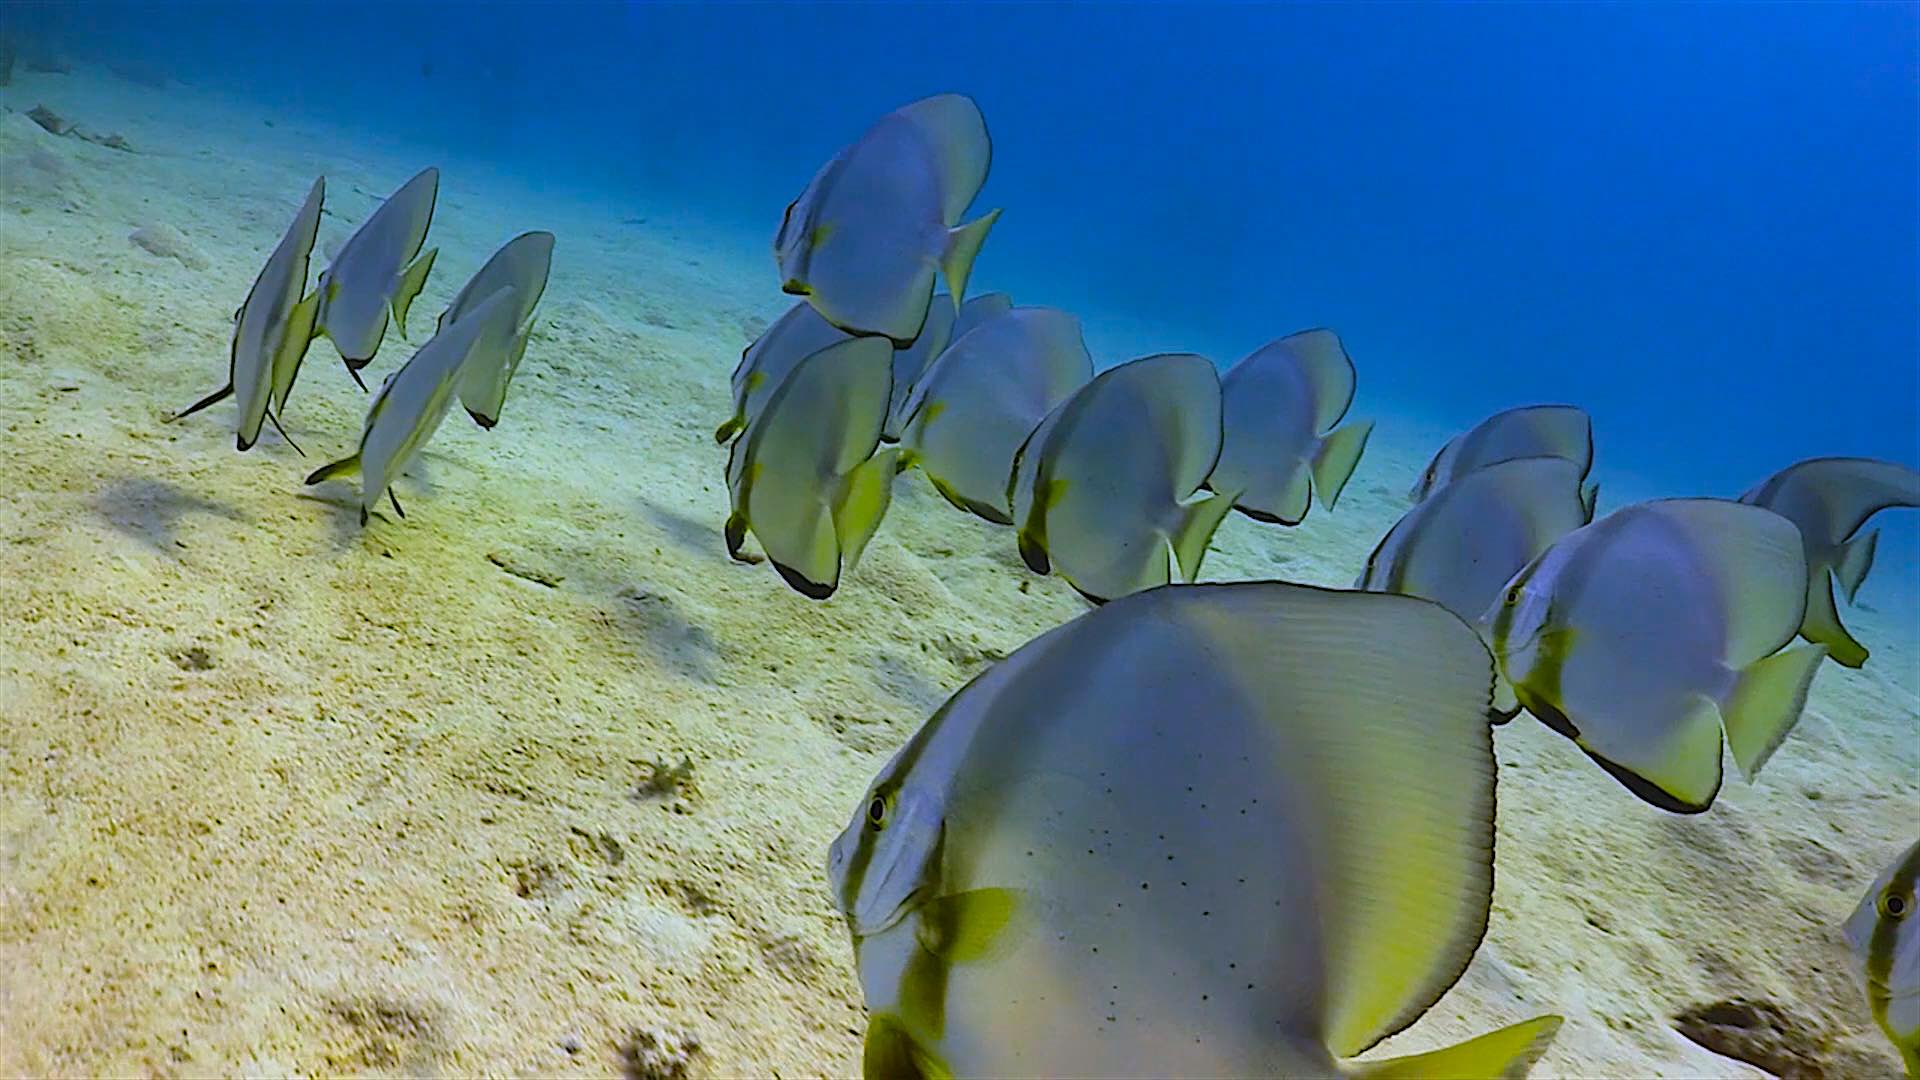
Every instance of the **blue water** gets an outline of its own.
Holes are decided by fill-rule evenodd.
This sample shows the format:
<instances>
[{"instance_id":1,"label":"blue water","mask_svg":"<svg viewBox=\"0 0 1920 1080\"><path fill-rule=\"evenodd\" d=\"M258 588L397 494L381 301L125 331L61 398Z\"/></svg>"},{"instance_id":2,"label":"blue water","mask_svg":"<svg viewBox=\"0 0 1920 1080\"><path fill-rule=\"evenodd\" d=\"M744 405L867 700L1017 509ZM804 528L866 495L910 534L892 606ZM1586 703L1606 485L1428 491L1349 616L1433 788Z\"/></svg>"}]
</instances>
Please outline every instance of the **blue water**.
<instances>
[{"instance_id":1,"label":"blue water","mask_svg":"<svg viewBox=\"0 0 1920 1080\"><path fill-rule=\"evenodd\" d=\"M983 105L997 152L982 206L1005 206L975 282L1082 313L1102 364L1154 349L1193 349L1227 363L1268 338L1312 324L1338 328L1361 367L1361 410L1457 428L1508 404L1563 399L1595 414L1602 470L1648 492L1732 494L1806 455L1859 454L1920 463L1920 308L1916 304L1920 17L1913 5L1170 7L768 5L159 5L9 5L0 18L62 41L70 52L135 63L437 154L505 162L554 190L697 207L708 219L771 235L781 209L823 160L883 111L933 91L965 90ZM1897 520L1882 557L1911 566L1919 529Z\"/></svg>"}]
</instances>

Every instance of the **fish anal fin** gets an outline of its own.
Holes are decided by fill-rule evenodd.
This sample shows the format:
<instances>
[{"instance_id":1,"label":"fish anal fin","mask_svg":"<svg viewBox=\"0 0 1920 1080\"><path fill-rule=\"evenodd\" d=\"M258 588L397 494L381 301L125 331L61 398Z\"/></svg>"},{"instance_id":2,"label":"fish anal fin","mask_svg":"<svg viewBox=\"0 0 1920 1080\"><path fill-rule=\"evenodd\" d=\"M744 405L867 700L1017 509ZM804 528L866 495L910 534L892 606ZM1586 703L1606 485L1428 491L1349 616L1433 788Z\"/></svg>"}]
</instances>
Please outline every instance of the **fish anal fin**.
<instances>
[{"instance_id":1,"label":"fish anal fin","mask_svg":"<svg viewBox=\"0 0 1920 1080\"><path fill-rule=\"evenodd\" d=\"M1722 717L1728 748L1746 781L1750 783L1799 720L1813 679L1828 651L1823 645L1800 645L1760 660L1740 672L1733 688L1721 705Z\"/></svg>"},{"instance_id":2,"label":"fish anal fin","mask_svg":"<svg viewBox=\"0 0 1920 1080\"><path fill-rule=\"evenodd\" d=\"M1374 426L1372 420L1347 424L1335 429L1320 440L1311 464L1313 486L1323 508L1331 512L1352 474L1365 448Z\"/></svg>"},{"instance_id":3,"label":"fish anal fin","mask_svg":"<svg viewBox=\"0 0 1920 1080\"><path fill-rule=\"evenodd\" d=\"M946 247L941 257L941 267L956 305L956 311L965 291L973 264L988 234L1001 214L1001 210L995 209L972 222L949 230Z\"/></svg>"},{"instance_id":4,"label":"fish anal fin","mask_svg":"<svg viewBox=\"0 0 1920 1080\"><path fill-rule=\"evenodd\" d=\"M1425 1053L1360 1064L1349 1074L1363 1080L1439 1080L1458 1077L1524 1078L1551 1044L1562 1024L1561 1016L1546 1015L1506 1027L1462 1043Z\"/></svg>"},{"instance_id":5,"label":"fish anal fin","mask_svg":"<svg viewBox=\"0 0 1920 1080\"><path fill-rule=\"evenodd\" d=\"M423 287L437 256L438 248L432 248L418 256L415 261L402 271L395 286L391 301L394 321L403 339L407 339L406 320L411 304Z\"/></svg>"}]
</instances>

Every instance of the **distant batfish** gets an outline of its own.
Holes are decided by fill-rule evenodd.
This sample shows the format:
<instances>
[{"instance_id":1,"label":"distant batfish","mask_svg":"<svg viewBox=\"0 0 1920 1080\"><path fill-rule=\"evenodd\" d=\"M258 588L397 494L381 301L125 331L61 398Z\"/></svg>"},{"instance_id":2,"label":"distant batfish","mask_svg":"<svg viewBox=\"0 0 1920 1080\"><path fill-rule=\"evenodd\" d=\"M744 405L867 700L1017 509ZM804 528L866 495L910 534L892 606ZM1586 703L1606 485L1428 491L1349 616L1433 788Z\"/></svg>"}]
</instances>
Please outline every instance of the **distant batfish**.
<instances>
[{"instance_id":1,"label":"distant batfish","mask_svg":"<svg viewBox=\"0 0 1920 1080\"><path fill-rule=\"evenodd\" d=\"M950 345L919 380L905 410L902 466L918 465L941 494L955 506L998 524L1012 524L1009 490L1014 456L1030 433L1051 410L1092 378L1093 368L1078 319L1055 308L1017 307L978 325Z\"/></svg>"},{"instance_id":2,"label":"distant batfish","mask_svg":"<svg viewBox=\"0 0 1920 1080\"><path fill-rule=\"evenodd\" d=\"M1561 537L1589 523L1591 513L1582 500L1579 466L1563 458L1520 458L1477 469L1440 488L1407 512L1391 529L1369 557L1355 588L1421 597L1437 602L1465 620L1474 620L1498 602L1508 581ZM1518 708L1506 690L1495 703L1499 719L1509 719Z\"/></svg>"},{"instance_id":3,"label":"distant batfish","mask_svg":"<svg viewBox=\"0 0 1920 1080\"><path fill-rule=\"evenodd\" d=\"M170 418L180 419L236 394L236 447L243 452L256 442L264 418L280 428L279 418L309 344L319 300L318 292L302 297L324 199L325 180L316 178L302 207L256 279L245 301L237 311L231 344L229 381L225 386Z\"/></svg>"},{"instance_id":4,"label":"distant batfish","mask_svg":"<svg viewBox=\"0 0 1920 1080\"><path fill-rule=\"evenodd\" d=\"M732 376L733 415L715 431L715 442L725 444L756 419L767 400L801 361L827 347L853 339L823 319L806 301L796 303L744 350Z\"/></svg>"},{"instance_id":5,"label":"distant batfish","mask_svg":"<svg viewBox=\"0 0 1920 1080\"><path fill-rule=\"evenodd\" d=\"M1408 495L1417 502L1434 489L1473 470L1501 461L1536 456L1561 457L1578 464L1583 481L1592 468L1593 454L1591 420L1583 410L1569 405L1536 405L1507 410L1490 416L1472 429L1450 440L1434 457ZM1583 493L1590 506L1597 500L1597 486Z\"/></svg>"},{"instance_id":6,"label":"distant batfish","mask_svg":"<svg viewBox=\"0 0 1920 1080\"><path fill-rule=\"evenodd\" d=\"M843 570L853 565L876 530L889 504L897 451L876 452L890 394L892 349L884 338L868 336L842 341L801 360L767 398L765 405L734 444L728 464L728 485L733 509L724 529L729 554L739 560L746 534L750 529L785 582L812 599L825 599L836 590Z\"/></svg>"},{"instance_id":7,"label":"distant batfish","mask_svg":"<svg viewBox=\"0 0 1920 1080\"><path fill-rule=\"evenodd\" d=\"M1455 1046L1408 1058L1341 1064L1420 1018L1465 971L1488 925L1492 889L1495 762L1485 715L1492 672L1485 649L1463 622L1424 600L1269 582L1165 587L1118 600L1038 637L960 689L880 771L827 855L830 887L851 934L867 1016L862 1068L866 1078L1023 1076L1210 1077L1236 1076L1519 1077L1545 1051L1561 1021L1544 1015Z\"/></svg>"},{"instance_id":8,"label":"distant batfish","mask_svg":"<svg viewBox=\"0 0 1920 1080\"><path fill-rule=\"evenodd\" d=\"M894 352L894 390L884 439L897 442L905 425L907 402L916 383L929 366L954 342L985 320L1012 309L1011 299L1005 293L986 293L967 300L956 314L944 293L936 293L929 309L927 321L919 338L910 347Z\"/></svg>"},{"instance_id":9,"label":"distant batfish","mask_svg":"<svg viewBox=\"0 0 1920 1080\"><path fill-rule=\"evenodd\" d=\"M1708 809L1722 785L1722 739L1750 783L1801 716L1812 679L1827 651L1821 646L1789 646L1802 621L1807 572L1798 531L1786 518L1755 506L1709 499L1670 499L1629 506L1563 537L1516 575L1482 619L1504 676L1528 711L1571 739L1640 798L1666 810L1690 814Z\"/></svg>"},{"instance_id":10,"label":"distant batfish","mask_svg":"<svg viewBox=\"0 0 1920 1080\"><path fill-rule=\"evenodd\" d=\"M1206 499L1196 496L1216 465L1221 445L1221 399L1218 376L1211 361L1193 354L1159 354L1125 363L1101 373L1049 413L1016 455L1010 496L1022 559L1038 574L1056 570L1082 595L1097 603L1171 581L1175 565L1187 581L1196 577L1210 539L1240 492L1230 490Z\"/></svg>"},{"instance_id":11,"label":"distant batfish","mask_svg":"<svg viewBox=\"0 0 1920 1080\"><path fill-rule=\"evenodd\" d=\"M1803 461L1784 469L1744 494L1740 501L1768 508L1794 522L1800 528L1809 570L1805 619L1800 632L1807 640L1826 645L1835 661L1852 668L1862 667L1869 654L1840 621L1834 598L1833 580L1837 578L1850 605L1873 563L1879 533L1856 535L1868 519L1881 510L1893 507L1920 507L1920 472L1896 463L1864 458L1820 458Z\"/></svg>"},{"instance_id":12,"label":"distant batfish","mask_svg":"<svg viewBox=\"0 0 1920 1080\"><path fill-rule=\"evenodd\" d=\"M547 286L555 240L552 232L534 231L519 235L499 249L466 284L438 320L436 333L464 316L501 287L513 287L517 306L513 335L505 341L485 343L473 363L466 366L458 393L464 408L480 427L491 430L497 423L508 387L523 357L533 327L532 315Z\"/></svg>"},{"instance_id":13,"label":"distant batfish","mask_svg":"<svg viewBox=\"0 0 1920 1080\"><path fill-rule=\"evenodd\" d=\"M362 477L360 521L364 526L369 512L385 494L400 517L405 515L390 486L437 429L454 402L464 369L486 341L509 340L514 330L514 317L521 308L513 287L500 288L430 340L383 383L367 414L358 450L354 455L319 468L305 479L309 485L356 473Z\"/></svg>"},{"instance_id":14,"label":"distant batfish","mask_svg":"<svg viewBox=\"0 0 1920 1080\"><path fill-rule=\"evenodd\" d=\"M1338 337L1330 330L1314 329L1277 339L1239 361L1221 377L1225 442L1209 486L1241 492L1235 508L1258 520L1294 526L1304 519L1316 490L1322 506L1330 512L1361 456L1373 426L1371 420L1335 428L1350 406L1357 382L1354 367Z\"/></svg>"},{"instance_id":15,"label":"distant batfish","mask_svg":"<svg viewBox=\"0 0 1920 1080\"><path fill-rule=\"evenodd\" d=\"M423 286L437 254L437 248L420 254L433 216L439 179L438 168L428 167L401 186L365 220L319 277L320 304L315 327L335 344L355 381L366 387L358 372L371 362L385 335L390 311L404 337L407 311Z\"/></svg>"},{"instance_id":16,"label":"distant batfish","mask_svg":"<svg viewBox=\"0 0 1920 1080\"><path fill-rule=\"evenodd\" d=\"M1920 842L1915 843L1877 878L1843 929L1855 958L1871 1014L1900 1054L1908 1080L1920 1080Z\"/></svg>"},{"instance_id":17,"label":"distant batfish","mask_svg":"<svg viewBox=\"0 0 1920 1080\"><path fill-rule=\"evenodd\" d=\"M991 160L991 143L983 117L971 98L947 93L915 102L881 118L855 143L827 162L787 210L773 245L784 291L805 297L825 319L850 334L882 334L904 349L921 334L937 275L945 274L957 309L974 260L999 213L997 209L962 227L957 223L985 182Z\"/></svg>"}]
</instances>

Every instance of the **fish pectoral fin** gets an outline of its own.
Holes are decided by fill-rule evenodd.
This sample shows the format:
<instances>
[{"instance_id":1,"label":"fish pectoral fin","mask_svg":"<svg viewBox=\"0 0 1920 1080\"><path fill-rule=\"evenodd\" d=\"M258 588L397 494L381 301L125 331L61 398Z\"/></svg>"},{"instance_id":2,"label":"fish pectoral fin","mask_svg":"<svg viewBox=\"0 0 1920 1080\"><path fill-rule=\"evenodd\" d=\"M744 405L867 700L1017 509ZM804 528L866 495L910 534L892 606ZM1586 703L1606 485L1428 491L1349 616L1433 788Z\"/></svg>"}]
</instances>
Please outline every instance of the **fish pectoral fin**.
<instances>
[{"instance_id":1,"label":"fish pectoral fin","mask_svg":"<svg viewBox=\"0 0 1920 1080\"><path fill-rule=\"evenodd\" d=\"M943 896L921 906L917 940L921 947L950 965L976 963L1004 953L1018 942L1023 895L1019 890L1004 888L985 888Z\"/></svg>"},{"instance_id":2,"label":"fish pectoral fin","mask_svg":"<svg viewBox=\"0 0 1920 1080\"><path fill-rule=\"evenodd\" d=\"M725 445L746 426L742 417L737 414L719 425L715 430L714 437L716 444Z\"/></svg>"},{"instance_id":3,"label":"fish pectoral fin","mask_svg":"<svg viewBox=\"0 0 1920 1080\"><path fill-rule=\"evenodd\" d=\"M1313 486L1323 508L1331 511L1352 474L1365 448L1374 426L1372 421L1347 424L1337 428L1320 440L1311 464Z\"/></svg>"},{"instance_id":4,"label":"fish pectoral fin","mask_svg":"<svg viewBox=\"0 0 1920 1080\"><path fill-rule=\"evenodd\" d=\"M391 303L394 320L403 340L408 340L406 321L410 305L422 289L437 256L437 249L433 248L423 253L401 273L392 294Z\"/></svg>"},{"instance_id":5,"label":"fish pectoral fin","mask_svg":"<svg viewBox=\"0 0 1920 1080\"><path fill-rule=\"evenodd\" d=\"M1365 1080L1440 1080L1444 1078L1523 1078L1550 1046L1563 1021L1560 1016L1546 1015L1506 1027L1462 1043L1426 1053L1361 1064L1350 1070L1348 1075Z\"/></svg>"},{"instance_id":6,"label":"fish pectoral fin","mask_svg":"<svg viewBox=\"0 0 1920 1080\"><path fill-rule=\"evenodd\" d=\"M972 222L949 230L945 249L941 257L941 270L947 281L957 311L975 260L988 234L1001 214L1001 210L995 209Z\"/></svg>"},{"instance_id":7,"label":"fish pectoral fin","mask_svg":"<svg viewBox=\"0 0 1920 1080\"><path fill-rule=\"evenodd\" d=\"M1750 783L1799 720L1814 676L1828 653L1823 645L1803 645L1790 648L1758 661L1742 670L1720 709L1728 747L1744 778Z\"/></svg>"},{"instance_id":8,"label":"fish pectoral fin","mask_svg":"<svg viewBox=\"0 0 1920 1080\"><path fill-rule=\"evenodd\" d=\"M330 479L357 474L360 469L360 456L356 454L322 466L305 479L305 484L314 485Z\"/></svg>"},{"instance_id":9,"label":"fish pectoral fin","mask_svg":"<svg viewBox=\"0 0 1920 1080\"><path fill-rule=\"evenodd\" d=\"M840 546L843 572L852 568L877 529L890 503L891 483L897 471L898 450L887 450L875 455L842 477L832 508L834 528Z\"/></svg>"},{"instance_id":10,"label":"fish pectoral fin","mask_svg":"<svg viewBox=\"0 0 1920 1080\"><path fill-rule=\"evenodd\" d=\"M1849 605L1854 604L1858 591L1874 562L1879 532L1875 530L1862 536L1858 536L1840 546L1840 556L1835 565L1833 573L1839 582Z\"/></svg>"},{"instance_id":11,"label":"fish pectoral fin","mask_svg":"<svg viewBox=\"0 0 1920 1080\"><path fill-rule=\"evenodd\" d=\"M172 414L166 418L165 422L170 423L177 421L193 414L221 401L233 394L234 388L231 380L227 385L178 412Z\"/></svg>"}]
</instances>

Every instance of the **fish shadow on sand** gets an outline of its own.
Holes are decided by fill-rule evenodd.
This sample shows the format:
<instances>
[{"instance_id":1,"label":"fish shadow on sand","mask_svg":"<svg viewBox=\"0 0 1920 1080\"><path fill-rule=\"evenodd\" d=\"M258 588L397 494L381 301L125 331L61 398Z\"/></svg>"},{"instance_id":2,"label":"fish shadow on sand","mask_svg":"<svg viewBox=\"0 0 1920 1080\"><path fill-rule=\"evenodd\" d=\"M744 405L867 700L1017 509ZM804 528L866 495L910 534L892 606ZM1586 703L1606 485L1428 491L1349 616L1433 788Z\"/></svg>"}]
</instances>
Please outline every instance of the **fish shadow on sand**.
<instances>
[{"instance_id":1,"label":"fish shadow on sand","mask_svg":"<svg viewBox=\"0 0 1920 1080\"><path fill-rule=\"evenodd\" d=\"M177 559L184 544L177 535L180 523L187 516L197 514L215 516L231 522L243 522L247 520L239 510L164 480L136 477L123 477L112 480L93 499L93 510L117 531L143 542L160 554Z\"/></svg>"},{"instance_id":2,"label":"fish shadow on sand","mask_svg":"<svg viewBox=\"0 0 1920 1080\"><path fill-rule=\"evenodd\" d=\"M725 552L725 545L717 523L711 524L695 519L642 497L638 501L640 511L653 526L665 534L670 540L696 554L709 555Z\"/></svg>"},{"instance_id":3,"label":"fish shadow on sand","mask_svg":"<svg viewBox=\"0 0 1920 1080\"><path fill-rule=\"evenodd\" d=\"M720 643L707 628L689 619L672 597L639 584L618 591L613 612L615 625L637 640L663 665L692 680L708 685L719 685L726 660Z\"/></svg>"}]
</instances>

